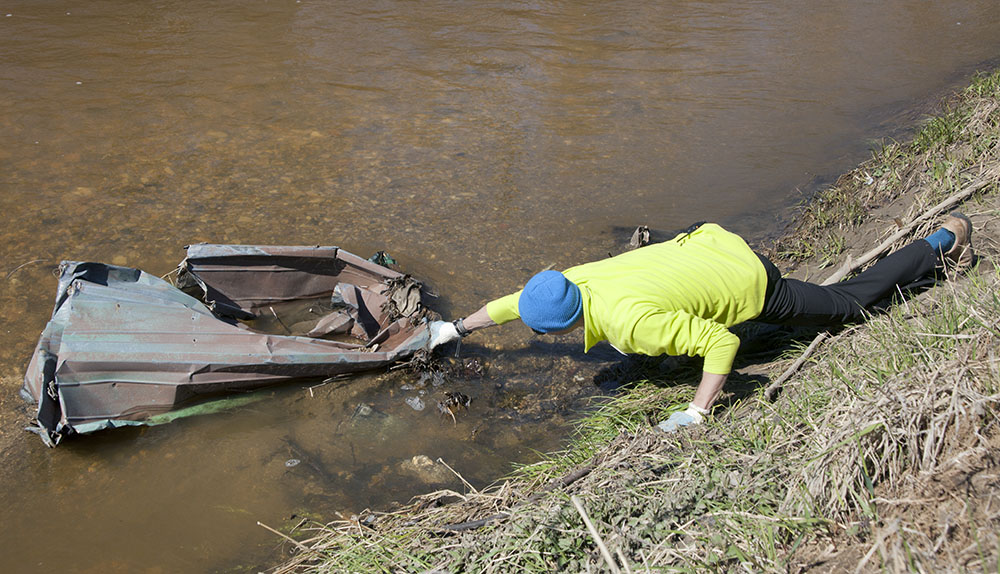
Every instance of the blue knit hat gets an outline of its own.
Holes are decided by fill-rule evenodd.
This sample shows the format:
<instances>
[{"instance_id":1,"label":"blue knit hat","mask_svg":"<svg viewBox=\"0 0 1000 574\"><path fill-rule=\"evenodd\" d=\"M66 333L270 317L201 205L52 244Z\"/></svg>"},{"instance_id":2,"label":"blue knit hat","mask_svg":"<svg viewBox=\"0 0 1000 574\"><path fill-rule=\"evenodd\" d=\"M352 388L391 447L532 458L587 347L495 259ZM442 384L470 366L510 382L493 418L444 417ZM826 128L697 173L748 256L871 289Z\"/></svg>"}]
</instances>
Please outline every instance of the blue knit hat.
<instances>
[{"instance_id":1,"label":"blue knit hat","mask_svg":"<svg viewBox=\"0 0 1000 574\"><path fill-rule=\"evenodd\" d=\"M580 289L560 272L553 270L548 270L536 274L527 282L518 300L518 309L522 321L532 329L543 333L567 329L577 321L582 313L582 299Z\"/></svg>"}]
</instances>

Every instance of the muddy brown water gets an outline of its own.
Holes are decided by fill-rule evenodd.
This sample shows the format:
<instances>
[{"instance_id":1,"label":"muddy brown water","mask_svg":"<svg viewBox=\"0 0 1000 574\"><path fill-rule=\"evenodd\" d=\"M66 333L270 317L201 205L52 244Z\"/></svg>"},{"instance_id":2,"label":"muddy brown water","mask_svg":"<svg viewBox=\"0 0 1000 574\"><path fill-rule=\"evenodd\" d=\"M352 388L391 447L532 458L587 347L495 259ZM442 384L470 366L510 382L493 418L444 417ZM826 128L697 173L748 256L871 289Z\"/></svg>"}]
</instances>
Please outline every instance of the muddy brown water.
<instances>
[{"instance_id":1,"label":"muddy brown water","mask_svg":"<svg viewBox=\"0 0 1000 574\"><path fill-rule=\"evenodd\" d=\"M413 390L414 377L395 370L311 388L306 383L268 390L243 408L157 427L101 433L50 450L20 428L28 411L15 394L27 360L51 309L55 265L62 259L107 261L165 274L180 260L183 245L194 242L339 245L364 257L384 249L440 294L433 305L447 317L468 313L486 300L507 293L545 265L568 266L617 251L637 223L668 231L698 220L716 220L755 239L763 239L792 217L789 207L815 187L864 158L873 139L897 133L933 101L1000 56L1000 6L993 0L894 0L876 3L714 2L255 2L13 2L0 7L0 302L5 316L0 341L2 467L0 471L0 571L187 572L251 569L279 560L285 547L256 521L284 529L305 516L327 519L393 503L436 487L463 488L448 474L419 472L413 457L441 458L477 487L565 441L571 419L595 393L594 375L618 359L604 350L583 357L575 337L537 339L518 326L475 335L462 354L481 356L489 370ZM473 397L454 423L433 406L447 390ZM419 412L405 402L416 396L427 406Z\"/></svg>"}]
</instances>

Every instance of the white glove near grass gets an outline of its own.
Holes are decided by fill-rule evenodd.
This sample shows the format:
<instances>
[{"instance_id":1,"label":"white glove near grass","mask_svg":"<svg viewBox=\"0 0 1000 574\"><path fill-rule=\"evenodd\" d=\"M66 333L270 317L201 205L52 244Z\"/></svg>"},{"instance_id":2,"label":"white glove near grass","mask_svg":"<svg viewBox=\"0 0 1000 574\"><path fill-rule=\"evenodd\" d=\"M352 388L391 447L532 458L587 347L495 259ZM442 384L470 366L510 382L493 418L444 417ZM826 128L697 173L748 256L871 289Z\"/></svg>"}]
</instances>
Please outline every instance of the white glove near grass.
<instances>
[{"instance_id":1,"label":"white glove near grass","mask_svg":"<svg viewBox=\"0 0 1000 574\"><path fill-rule=\"evenodd\" d=\"M432 321L428 326L430 337L429 345L432 349L444 344L454 341L459 340L461 337L456 327L453 323L444 321Z\"/></svg>"},{"instance_id":2,"label":"white glove near grass","mask_svg":"<svg viewBox=\"0 0 1000 574\"><path fill-rule=\"evenodd\" d=\"M658 424L657 427L660 431L668 433L676 432L678 428L700 424L709 413L709 410L699 407L691 402L686 410L674 412L668 419Z\"/></svg>"}]
</instances>

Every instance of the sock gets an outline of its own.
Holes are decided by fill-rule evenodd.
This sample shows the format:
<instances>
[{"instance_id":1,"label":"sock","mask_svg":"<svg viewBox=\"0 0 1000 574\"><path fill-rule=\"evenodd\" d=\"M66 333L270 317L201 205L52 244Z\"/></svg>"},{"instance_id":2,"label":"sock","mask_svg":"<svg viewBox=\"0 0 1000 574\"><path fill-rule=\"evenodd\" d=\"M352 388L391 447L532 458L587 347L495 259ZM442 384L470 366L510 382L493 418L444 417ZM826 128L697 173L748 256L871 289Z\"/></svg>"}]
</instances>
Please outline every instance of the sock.
<instances>
[{"instance_id":1,"label":"sock","mask_svg":"<svg viewBox=\"0 0 1000 574\"><path fill-rule=\"evenodd\" d=\"M949 230L942 228L924 239L931 245L934 250L946 253L953 247L955 240L955 235Z\"/></svg>"}]
</instances>

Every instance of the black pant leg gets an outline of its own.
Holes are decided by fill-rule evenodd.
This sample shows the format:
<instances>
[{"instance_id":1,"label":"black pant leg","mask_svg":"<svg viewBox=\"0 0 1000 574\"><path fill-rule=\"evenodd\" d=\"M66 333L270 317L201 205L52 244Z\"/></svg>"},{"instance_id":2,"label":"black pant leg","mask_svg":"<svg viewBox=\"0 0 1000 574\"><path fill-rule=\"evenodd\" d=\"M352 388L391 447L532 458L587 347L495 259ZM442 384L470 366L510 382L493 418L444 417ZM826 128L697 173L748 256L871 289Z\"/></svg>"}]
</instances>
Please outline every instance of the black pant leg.
<instances>
[{"instance_id":1,"label":"black pant leg","mask_svg":"<svg viewBox=\"0 0 1000 574\"><path fill-rule=\"evenodd\" d=\"M867 309L873 304L889 295L898 289L932 272L937 260L935 251L926 241L918 240L882 259L866 271L847 281L827 286L822 286L797 280L780 278L780 272L765 258L761 257L768 274L768 287L763 311L756 320L763 322L802 326L833 326L863 320Z\"/></svg>"}]
</instances>

